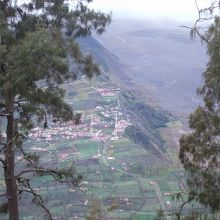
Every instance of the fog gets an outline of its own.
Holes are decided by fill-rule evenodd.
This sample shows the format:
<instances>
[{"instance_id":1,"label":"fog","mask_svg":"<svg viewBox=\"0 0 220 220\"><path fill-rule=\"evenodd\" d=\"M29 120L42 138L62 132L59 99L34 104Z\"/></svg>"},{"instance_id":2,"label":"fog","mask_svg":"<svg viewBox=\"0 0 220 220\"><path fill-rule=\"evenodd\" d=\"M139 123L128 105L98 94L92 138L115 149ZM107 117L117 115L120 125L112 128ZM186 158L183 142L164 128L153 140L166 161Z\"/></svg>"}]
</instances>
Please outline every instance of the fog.
<instances>
[{"instance_id":1,"label":"fog","mask_svg":"<svg viewBox=\"0 0 220 220\"><path fill-rule=\"evenodd\" d=\"M140 0L136 1L132 0L94 0L90 7L101 10L107 12L112 11L114 18L139 18L162 19L168 19L176 21L184 21L189 22L195 20L198 15L196 5L194 0ZM198 4L199 8L203 8L207 5L209 1L203 0L198 0Z\"/></svg>"}]
</instances>

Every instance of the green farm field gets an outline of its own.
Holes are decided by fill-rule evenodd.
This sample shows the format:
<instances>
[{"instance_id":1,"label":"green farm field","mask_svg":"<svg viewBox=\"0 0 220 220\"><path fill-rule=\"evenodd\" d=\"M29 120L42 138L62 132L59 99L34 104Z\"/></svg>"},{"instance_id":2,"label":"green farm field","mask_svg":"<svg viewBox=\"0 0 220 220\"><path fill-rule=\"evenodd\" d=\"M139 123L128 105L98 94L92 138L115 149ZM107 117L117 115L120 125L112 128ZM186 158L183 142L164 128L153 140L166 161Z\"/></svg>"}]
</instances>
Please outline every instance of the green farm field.
<instances>
[{"instance_id":1,"label":"green farm field","mask_svg":"<svg viewBox=\"0 0 220 220\"><path fill-rule=\"evenodd\" d=\"M158 196L161 196L165 206L169 201L169 209L172 209L172 202L170 196L165 196L164 193L171 195L179 190L177 180L177 176L181 174L182 170L176 165L175 148L171 146L174 142L170 139L166 138L167 132L165 126L161 131L161 140L165 141L166 150L161 154L159 150L156 154L141 143L137 143L124 134L125 127L132 123L128 115L124 113L121 105L119 105L121 94L121 90L113 83L108 83L105 79L101 78L95 80L87 81L84 79L79 80L71 84L65 84L62 88L67 89L66 101L72 105L74 110L82 113L82 123L77 127L67 124L57 125L52 123L49 129L45 130L39 126L39 130L36 131L37 138L29 138L24 144L25 151L35 153L40 156L39 164L51 168L61 168L74 167L76 175L81 175L83 178L79 186L75 187L67 184L59 184L50 176L27 175L31 179L30 183L34 188L38 192L44 197L46 201L45 205L49 208L55 218L59 220L80 219L85 219L91 207L92 202L98 200L102 205L103 217L107 219L142 220L153 220L157 210L161 208ZM43 220L44 214L40 208L25 209L31 196L25 194L21 199L22 209L21 218L27 220ZM150 183L152 181L156 182L161 191L161 195L157 194L155 186ZM177 129L180 124L174 122L169 124L168 128ZM153 142L154 140L153 136L149 133L149 140ZM111 93L111 96L106 96L101 93ZM20 169L25 168L21 161ZM1 219L7 219L7 218L1 215ZM114 205L114 209L108 208ZM107 113L107 117L102 115ZM136 123L140 126L140 121ZM151 128L150 133L155 128ZM169 158L164 161L164 157ZM119 120L121 124L117 124Z\"/></svg>"}]
</instances>

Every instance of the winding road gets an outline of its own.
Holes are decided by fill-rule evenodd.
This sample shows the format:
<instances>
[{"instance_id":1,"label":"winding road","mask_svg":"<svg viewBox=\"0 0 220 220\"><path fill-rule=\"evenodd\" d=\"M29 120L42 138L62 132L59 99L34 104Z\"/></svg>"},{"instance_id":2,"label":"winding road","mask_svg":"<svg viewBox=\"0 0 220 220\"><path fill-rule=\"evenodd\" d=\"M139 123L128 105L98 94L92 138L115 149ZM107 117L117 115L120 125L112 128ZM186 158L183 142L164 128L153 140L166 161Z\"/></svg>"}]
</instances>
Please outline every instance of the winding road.
<instances>
[{"instance_id":1,"label":"winding road","mask_svg":"<svg viewBox=\"0 0 220 220\"><path fill-rule=\"evenodd\" d=\"M149 179L149 183L155 187L156 192L161 208L164 212L164 214L167 218L167 220L171 220L171 217L167 215L167 209L162 198L162 196L160 188L158 184L157 183L157 182L150 180Z\"/></svg>"}]
</instances>

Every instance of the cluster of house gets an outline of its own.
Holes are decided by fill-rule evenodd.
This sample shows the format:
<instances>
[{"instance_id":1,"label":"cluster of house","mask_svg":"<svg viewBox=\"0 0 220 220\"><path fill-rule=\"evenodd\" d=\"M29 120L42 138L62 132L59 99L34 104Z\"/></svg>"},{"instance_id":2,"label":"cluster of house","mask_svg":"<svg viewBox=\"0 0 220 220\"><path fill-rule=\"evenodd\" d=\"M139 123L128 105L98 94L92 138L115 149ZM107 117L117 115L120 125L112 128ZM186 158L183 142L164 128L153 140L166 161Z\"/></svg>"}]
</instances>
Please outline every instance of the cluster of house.
<instances>
[{"instance_id":1,"label":"cluster of house","mask_svg":"<svg viewBox=\"0 0 220 220\"><path fill-rule=\"evenodd\" d=\"M102 96L116 96L117 94L120 90L119 88L114 88L116 89L112 88L114 89L104 88L99 88L95 90Z\"/></svg>"},{"instance_id":2,"label":"cluster of house","mask_svg":"<svg viewBox=\"0 0 220 220\"><path fill-rule=\"evenodd\" d=\"M88 114L88 111L84 113L82 119L81 124L75 125L74 121L69 122L60 124L50 122L50 129L45 129L38 127L34 128L29 135L29 138L38 142L42 140L49 141L62 138L69 140L69 139L88 138L92 140L100 142L100 141L104 142L110 139L114 140L118 140L118 134L123 132L126 127L130 125L129 120L123 120L122 114L119 110L119 102L118 105L109 107L107 105L102 107L98 105L93 112ZM121 90L116 88L112 89L102 88L98 88L97 90L101 95L106 96L114 96ZM111 135L104 134L101 128L109 128L114 126L114 130ZM111 122L101 119L99 115L101 115L107 118L112 118Z\"/></svg>"},{"instance_id":3,"label":"cluster of house","mask_svg":"<svg viewBox=\"0 0 220 220\"><path fill-rule=\"evenodd\" d=\"M67 125L69 124L55 125L53 124L49 129L45 129L38 127L34 128L29 135L29 138L33 139L38 142L39 141L40 141L43 139L48 141L60 138L61 137L67 139L75 139L81 137L89 136L89 127L82 124L83 125Z\"/></svg>"},{"instance_id":4,"label":"cluster of house","mask_svg":"<svg viewBox=\"0 0 220 220\"><path fill-rule=\"evenodd\" d=\"M128 121L126 120L118 120L115 125L115 132L120 133L124 132L125 128L129 126L130 125L132 124Z\"/></svg>"},{"instance_id":5,"label":"cluster of house","mask_svg":"<svg viewBox=\"0 0 220 220\"><path fill-rule=\"evenodd\" d=\"M119 133L123 133L126 127L127 127L132 124L128 121L126 120L118 120L117 122L116 120L115 128L112 134L113 136L112 135L111 140L118 140L119 138Z\"/></svg>"}]
</instances>

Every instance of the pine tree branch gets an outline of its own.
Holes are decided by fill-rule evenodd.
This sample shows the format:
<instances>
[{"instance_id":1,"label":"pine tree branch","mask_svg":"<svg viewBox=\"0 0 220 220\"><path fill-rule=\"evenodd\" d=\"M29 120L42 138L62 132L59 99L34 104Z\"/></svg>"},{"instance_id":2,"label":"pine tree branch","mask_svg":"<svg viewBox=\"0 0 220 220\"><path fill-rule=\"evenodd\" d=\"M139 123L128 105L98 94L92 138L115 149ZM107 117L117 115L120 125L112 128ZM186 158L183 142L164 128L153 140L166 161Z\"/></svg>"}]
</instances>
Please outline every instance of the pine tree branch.
<instances>
[{"instance_id":1,"label":"pine tree branch","mask_svg":"<svg viewBox=\"0 0 220 220\"><path fill-rule=\"evenodd\" d=\"M27 102L27 100L25 99L20 99L22 100L18 100L14 102L15 104L20 105L22 105L19 103L23 102Z\"/></svg>"},{"instance_id":2,"label":"pine tree branch","mask_svg":"<svg viewBox=\"0 0 220 220\"><path fill-rule=\"evenodd\" d=\"M23 111L23 107L21 103L27 102L27 100L23 99L24 100L19 100L14 102L14 104L18 105L17 106L13 108L16 109L18 112L22 111L18 109L21 108Z\"/></svg>"},{"instance_id":3,"label":"pine tree branch","mask_svg":"<svg viewBox=\"0 0 220 220\"><path fill-rule=\"evenodd\" d=\"M67 175L66 177L65 174L62 170L49 169L45 169L40 167L37 167L32 169L21 171L18 175L17 173L16 178L19 179L23 174L32 173L38 173L47 174L53 176L53 178L57 181L61 183L65 183L73 185L76 187L79 187L79 181L74 177L72 175L70 179L67 179Z\"/></svg>"},{"instance_id":4,"label":"pine tree branch","mask_svg":"<svg viewBox=\"0 0 220 220\"><path fill-rule=\"evenodd\" d=\"M33 165L34 163L34 161L27 157L27 155L24 151L22 147L23 146L19 147L19 149L21 153L23 156L23 158L16 163L16 164L23 160L25 160L31 164Z\"/></svg>"},{"instance_id":5,"label":"pine tree branch","mask_svg":"<svg viewBox=\"0 0 220 220\"><path fill-rule=\"evenodd\" d=\"M199 32L198 28L194 27L194 28L183 25L179 27L190 29L191 31L195 31L196 33L200 38L201 39L207 43L208 44L209 43L208 39L205 38L204 35L203 35Z\"/></svg>"},{"instance_id":6,"label":"pine tree branch","mask_svg":"<svg viewBox=\"0 0 220 220\"><path fill-rule=\"evenodd\" d=\"M40 194L36 193L30 186L31 185L27 186L26 186L22 185L28 189L23 189L19 191L19 194L24 192L32 194L34 198L33 197L32 202L36 204L41 206L41 209L42 207L45 211L50 220L54 220L53 219L52 215L48 208L44 205L44 201ZM39 202L39 203L37 202L38 200Z\"/></svg>"},{"instance_id":7,"label":"pine tree branch","mask_svg":"<svg viewBox=\"0 0 220 220\"><path fill-rule=\"evenodd\" d=\"M195 0L195 4L199 15L200 15L200 11L197 0Z\"/></svg>"},{"instance_id":8,"label":"pine tree branch","mask_svg":"<svg viewBox=\"0 0 220 220\"><path fill-rule=\"evenodd\" d=\"M9 115L11 114L2 113L1 111L0 116L7 117L11 116Z\"/></svg>"},{"instance_id":9,"label":"pine tree branch","mask_svg":"<svg viewBox=\"0 0 220 220\"><path fill-rule=\"evenodd\" d=\"M181 215L181 214L185 205L186 205L195 199L195 197L191 197L193 198L190 198L184 202L182 204L180 208L178 213L180 217Z\"/></svg>"},{"instance_id":10,"label":"pine tree branch","mask_svg":"<svg viewBox=\"0 0 220 220\"><path fill-rule=\"evenodd\" d=\"M35 168L37 169L32 169L21 171L20 173L16 175L16 178L18 178L22 176L24 174L28 173L41 172L45 172L45 170L43 169L38 168L40 169Z\"/></svg>"},{"instance_id":11,"label":"pine tree branch","mask_svg":"<svg viewBox=\"0 0 220 220\"><path fill-rule=\"evenodd\" d=\"M17 164L18 164L24 160L26 159L24 158L23 158L19 159L19 160L15 162L15 166L17 166Z\"/></svg>"},{"instance_id":12,"label":"pine tree branch","mask_svg":"<svg viewBox=\"0 0 220 220\"><path fill-rule=\"evenodd\" d=\"M211 10L212 11L220 7L219 6L215 6L215 4L210 4L212 5L208 8L202 9L202 11L199 7L198 2L197 0L194 0L198 15L198 19L194 22L194 26L192 27L186 26L184 25L179 27L181 27L186 28L191 30L191 31L196 33L196 35L198 35L200 39L208 44L209 42L209 41L205 36L206 31L205 30L204 31L202 27L198 26L198 24L203 22L212 20L213 18ZM209 11L210 16L204 15L205 11L206 12ZM201 30L203 30L201 31L205 33L201 33L200 29Z\"/></svg>"},{"instance_id":13,"label":"pine tree branch","mask_svg":"<svg viewBox=\"0 0 220 220\"><path fill-rule=\"evenodd\" d=\"M27 178L20 178L18 179L19 187L25 187L21 189L18 189L18 194L23 194L21 193L26 192L31 194L35 197L32 200L32 202L36 204L41 206L44 209L48 216L50 220L53 220L52 216L49 210L49 208L48 210L44 204L44 201L40 194L36 193L33 188L32 188L30 184L30 180ZM25 188L27 189L24 189Z\"/></svg>"},{"instance_id":14,"label":"pine tree branch","mask_svg":"<svg viewBox=\"0 0 220 220\"><path fill-rule=\"evenodd\" d=\"M177 218L177 220L180 220L182 215L182 213L184 206L191 202L195 199L195 197L191 197L193 198L190 198L182 203L180 207L177 211L174 212L166 215L171 216L176 216Z\"/></svg>"}]
</instances>

